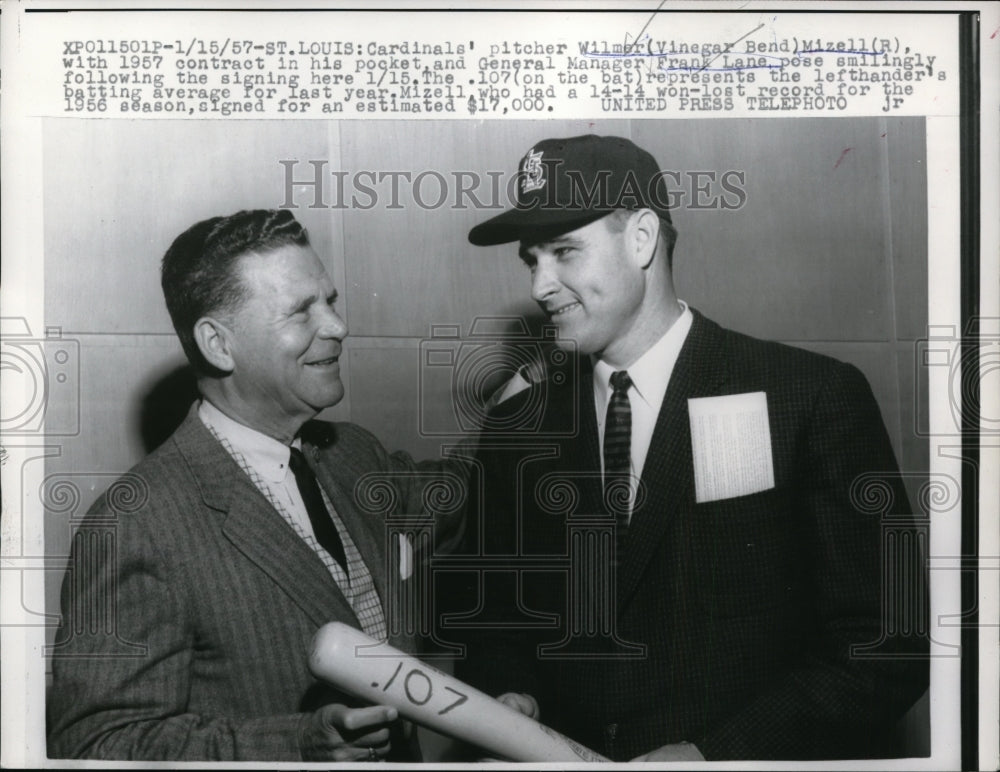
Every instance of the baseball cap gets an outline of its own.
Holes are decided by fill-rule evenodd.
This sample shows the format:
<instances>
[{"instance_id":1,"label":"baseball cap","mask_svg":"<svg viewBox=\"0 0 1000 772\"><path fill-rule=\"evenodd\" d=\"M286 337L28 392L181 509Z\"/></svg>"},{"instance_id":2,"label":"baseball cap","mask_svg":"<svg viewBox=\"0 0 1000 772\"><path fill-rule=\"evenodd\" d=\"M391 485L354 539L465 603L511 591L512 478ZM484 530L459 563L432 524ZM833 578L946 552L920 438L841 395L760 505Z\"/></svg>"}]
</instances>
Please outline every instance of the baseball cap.
<instances>
[{"instance_id":1,"label":"baseball cap","mask_svg":"<svg viewBox=\"0 0 1000 772\"><path fill-rule=\"evenodd\" d=\"M668 203L669 198L663 173L653 156L626 138L613 136L582 135L576 137L544 140L535 144L521 159L516 177L516 206L472 228L468 237L471 243L478 246L495 245L519 240L540 241L583 226L618 209L649 208L668 224L672 224Z\"/></svg>"}]
</instances>

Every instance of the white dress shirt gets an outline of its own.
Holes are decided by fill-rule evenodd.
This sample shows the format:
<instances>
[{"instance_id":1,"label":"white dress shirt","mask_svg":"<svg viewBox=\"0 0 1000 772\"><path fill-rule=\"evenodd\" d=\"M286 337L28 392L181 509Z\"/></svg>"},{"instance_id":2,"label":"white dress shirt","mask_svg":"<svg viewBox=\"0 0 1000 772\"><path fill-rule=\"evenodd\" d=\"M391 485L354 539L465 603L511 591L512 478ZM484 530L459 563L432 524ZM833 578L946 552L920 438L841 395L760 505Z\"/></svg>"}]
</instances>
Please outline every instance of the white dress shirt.
<instances>
[{"instance_id":1,"label":"white dress shirt","mask_svg":"<svg viewBox=\"0 0 1000 772\"><path fill-rule=\"evenodd\" d=\"M248 465L252 469L275 498L281 502L287 513L303 531L315 538L314 531L294 475L289 468L290 450L288 446L227 416L206 399L202 399L198 412L203 423L215 430L216 434L228 441L231 447L242 454ZM301 440L297 437L291 444L301 450Z\"/></svg>"},{"instance_id":2,"label":"white dress shirt","mask_svg":"<svg viewBox=\"0 0 1000 772\"><path fill-rule=\"evenodd\" d=\"M631 412L631 503L635 501L636 488L643 469L658 416L677 359L692 325L693 315L685 302L679 301L683 312L665 334L634 362L626 368L632 382L627 394ZM604 470L603 447L606 416L611 396L610 377L616 370L604 361L595 358L593 370L594 402L597 420L602 475Z\"/></svg>"}]
</instances>

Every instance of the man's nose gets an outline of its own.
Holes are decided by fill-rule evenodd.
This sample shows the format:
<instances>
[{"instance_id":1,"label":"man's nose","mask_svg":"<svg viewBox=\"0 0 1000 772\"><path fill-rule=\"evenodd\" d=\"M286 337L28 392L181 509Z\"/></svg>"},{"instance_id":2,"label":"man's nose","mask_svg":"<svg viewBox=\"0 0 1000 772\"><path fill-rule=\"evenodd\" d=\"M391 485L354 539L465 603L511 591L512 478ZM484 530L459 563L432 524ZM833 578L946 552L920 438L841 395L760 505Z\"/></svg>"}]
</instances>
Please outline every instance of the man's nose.
<instances>
[{"instance_id":1,"label":"man's nose","mask_svg":"<svg viewBox=\"0 0 1000 772\"><path fill-rule=\"evenodd\" d=\"M539 260L535 265L534 271L532 275L532 286L531 293L532 297L535 301L540 303L544 301L558 290L559 284L553 266L547 261Z\"/></svg>"},{"instance_id":2,"label":"man's nose","mask_svg":"<svg viewBox=\"0 0 1000 772\"><path fill-rule=\"evenodd\" d=\"M346 337L348 333L348 328L346 323L342 317L330 307L325 312L320 327L319 333L321 337L341 340Z\"/></svg>"}]
</instances>

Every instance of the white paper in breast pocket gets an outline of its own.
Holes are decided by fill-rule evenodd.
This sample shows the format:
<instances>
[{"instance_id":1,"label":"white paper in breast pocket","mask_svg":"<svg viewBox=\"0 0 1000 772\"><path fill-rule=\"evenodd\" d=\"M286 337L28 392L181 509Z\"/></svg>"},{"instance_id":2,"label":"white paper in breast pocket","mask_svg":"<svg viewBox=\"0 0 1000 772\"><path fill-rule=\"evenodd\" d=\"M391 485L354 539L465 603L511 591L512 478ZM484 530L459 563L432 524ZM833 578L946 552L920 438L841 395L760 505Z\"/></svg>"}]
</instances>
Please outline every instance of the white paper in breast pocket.
<instances>
[{"instance_id":1,"label":"white paper in breast pocket","mask_svg":"<svg viewBox=\"0 0 1000 772\"><path fill-rule=\"evenodd\" d=\"M716 397L688 399L696 495L696 503L703 503L761 492L774 488L774 472L766 392L752 392Z\"/></svg>"},{"instance_id":2,"label":"white paper in breast pocket","mask_svg":"<svg viewBox=\"0 0 1000 772\"><path fill-rule=\"evenodd\" d=\"M401 581L405 581L409 579L413 571L413 551L412 544L407 534L397 534L399 553L399 577Z\"/></svg>"}]
</instances>

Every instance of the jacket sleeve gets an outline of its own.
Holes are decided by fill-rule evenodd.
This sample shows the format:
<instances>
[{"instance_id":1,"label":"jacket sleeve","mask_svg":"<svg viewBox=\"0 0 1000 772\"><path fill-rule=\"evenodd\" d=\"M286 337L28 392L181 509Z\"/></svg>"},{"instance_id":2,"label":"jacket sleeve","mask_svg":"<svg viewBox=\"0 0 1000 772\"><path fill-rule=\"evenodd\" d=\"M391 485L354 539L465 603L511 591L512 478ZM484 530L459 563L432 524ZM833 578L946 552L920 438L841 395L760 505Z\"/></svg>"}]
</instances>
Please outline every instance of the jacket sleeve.
<instances>
[{"instance_id":1,"label":"jacket sleeve","mask_svg":"<svg viewBox=\"0 0 1000 772\"><path fill-rule=\"evenodd\" d=\"M921 634L919 620L928 618L921 542L913 529L915 523L878 407L865 378L854 367L837 363L815 398L811 419L799 443L802 453L801 480L797 480L802 516L807 518L807 548L820 625L803 654L792 662L773 685L701 737L690 737L707 759L848 757L857 749L874 745L928 687L928 638ZM884 539L890 529L900 538Z\"/></svg>"},{"instance_id":2,"label":"jacket sleeve","mask_svg":"<svg viewBox=\"0 0 1000 772\"><path fill-rule=\"evenodd\" d=\"M397 511L409 515L424 515L435 522L435 553L445 554L454 550L462 541L465 527L464 504L469 495L469 480L475 452L475 441L467 440L457 444L440 458L416 461L405 451L388 452L377 438L365 429L354 424L339 424L340 431L353 433L355 442L362 443L371 453L367 469L359 469L355 494L374 504L385 499L385 491L379 488L387 485L392 489ZM370 511L370 506L361 506Z\"/></svg>"},{"instance_id":3,"label":"jacket sleeve","mask_svg":"<svg viewBox=\"0 0 1000 772\"><path fill-rule=\"evenodd\" d=\"M62 620L53 654L53 682L48 711L48 755L53 758L138 759L151 760L301 760L297 733L304 714L240 719L186 712L196 645L169 567L159 556L141 513L120 517L112 528L102 525L101 513L110 511L102 497L78 531L61 595Z\"/></svg>"}]
</instances>

